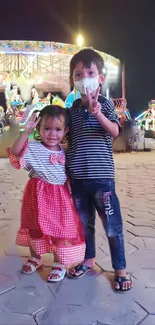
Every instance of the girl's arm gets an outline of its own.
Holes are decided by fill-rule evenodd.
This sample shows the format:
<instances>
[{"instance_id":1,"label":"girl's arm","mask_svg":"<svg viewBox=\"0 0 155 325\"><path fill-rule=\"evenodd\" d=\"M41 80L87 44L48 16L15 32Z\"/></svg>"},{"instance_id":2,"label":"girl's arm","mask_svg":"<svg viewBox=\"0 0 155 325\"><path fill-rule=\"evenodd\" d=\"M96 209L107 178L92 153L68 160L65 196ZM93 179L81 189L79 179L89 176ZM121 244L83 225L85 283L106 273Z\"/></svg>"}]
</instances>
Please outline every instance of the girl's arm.
<instances>
[{"instance_id":1,"label":"girl's arm","mask_svg":"<svg viewBox=\"0 0 155 325\"><path fill-rule=\"evenodd\" d=\"M67 175L66 185L68 189L70 196L72 196L72 192L70 183L70 179L68 169L66 165L66 177Z\"/></svg>"},{"instance_id":2,"label":"girl's arm","mask_svg":"<svg viewBox=\"0 0 155 325\"><path fill-rule=\"evenodd\" d=\"M70 182L69 177L67 177L66 184L67 187L69 192L70 196L72 196L72 192Z\"/></svg>"},{"instance_id":3,"label":"girl's arm","mask_svg":"<svg viewBox=\"0 0 155 325\"><path fill-rule=\"evenodd\" d=\"M29 135L33 132L40 120L40 118L37 118L37 114L32 114L31 118L30 119L26 125L25 128L25 130L15 142L11 149L12 154L13 154L18 157L19 156L20 156L24 148L24 146L29 137Z\"/></svg>"},{"instance_id":4,"label":"girl's arm","mask_svg":"<svg viewBox=\"0 0 155 325\"><path fill-rule=\"evenodd\" d=\"M29 133L23 132L15 142L11 149L11 153L18 157L20 156L24 148L25 143L28 139L29 137Z\"/></svg>"}]
</instances>

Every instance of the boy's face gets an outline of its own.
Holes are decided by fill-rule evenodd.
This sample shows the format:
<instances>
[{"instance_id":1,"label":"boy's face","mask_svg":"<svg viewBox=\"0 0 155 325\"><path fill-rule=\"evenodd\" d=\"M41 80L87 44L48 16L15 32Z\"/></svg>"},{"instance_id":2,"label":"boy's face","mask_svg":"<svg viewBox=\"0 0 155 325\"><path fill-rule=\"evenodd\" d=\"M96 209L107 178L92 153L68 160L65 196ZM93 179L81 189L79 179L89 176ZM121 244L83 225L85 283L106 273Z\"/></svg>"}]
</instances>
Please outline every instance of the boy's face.
<instances>
[{"instance_id":1,"label":"boy's face","mask_svg":"<svg viewBox=\"0 0 155 325\"><path fill-rule=\"evenodd\" d=\"M99 80L99 84L103 84L105 78L103 74L99 74L98 68L97 68L96 64L92 63L91 63L90 67L85 67L83 63L82 62L78 62L80 63L77 63L73 72L73 76L71 81L73 86L74 86L74 82L82 80L84 78L90 78L99 77L98 82Z\"/></svg>"}]
</instances>

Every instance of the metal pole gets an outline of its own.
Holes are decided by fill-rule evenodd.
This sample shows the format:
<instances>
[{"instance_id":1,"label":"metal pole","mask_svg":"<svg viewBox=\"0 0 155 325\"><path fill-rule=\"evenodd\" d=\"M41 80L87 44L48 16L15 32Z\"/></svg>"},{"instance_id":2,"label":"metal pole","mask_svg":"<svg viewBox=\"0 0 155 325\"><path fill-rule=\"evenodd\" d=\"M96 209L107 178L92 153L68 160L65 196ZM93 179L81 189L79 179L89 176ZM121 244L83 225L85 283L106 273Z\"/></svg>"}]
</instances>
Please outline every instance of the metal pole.
<instances>
[{"instance_id":1,"label":"metal pole","mask_svg":"<svg viewBox=\"0 0 155 325\"><path fill-rule=\"evenodd\" d=\"M125 80L125 65L123 62L122 69L122 100L123 98L122 103L122 107L123 119L125 118L124 114L126 103L126 98L125 100L126 95Z\"/></svg>"},{"instance_id":2,"label":"metal pole","mask_svg":"<svg viewBox=\"0 0 155 325\"><path fill-rule=\"evenodd\" d=\"M20 74L19 70L20 70L19 55L21 54L18 54L17 56L17 60L18 64L17 62L18 66L18 78Z\"/></svg>"},{"instance_id":3,"label":"metal pole","mask_svg":"<svg viewBox=\"0 0 155 325\"><path fill-rule=\"evenodd\" d=\"M122 69L122 98L125 99L126 95L125 80L125 65L123 62Z\"/></svg>"}]
</instances>

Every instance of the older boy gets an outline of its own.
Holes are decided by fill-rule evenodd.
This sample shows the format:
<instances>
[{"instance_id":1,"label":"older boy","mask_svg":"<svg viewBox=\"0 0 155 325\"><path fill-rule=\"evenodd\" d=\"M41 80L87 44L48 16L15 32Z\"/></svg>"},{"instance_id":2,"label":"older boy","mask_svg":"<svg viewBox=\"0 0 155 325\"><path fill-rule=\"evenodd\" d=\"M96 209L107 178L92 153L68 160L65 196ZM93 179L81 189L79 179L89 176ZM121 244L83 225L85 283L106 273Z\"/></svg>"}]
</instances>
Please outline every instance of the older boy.
<instances>
[{"instance_id":1,"label":"older boy","mask_svg":"<svg viewBox=\"0 0 155 325\"><path fill-rule=\"evenodd\" d=\"M119 122L114 109L112 102L103 97L99 93L100 89L99 85L103 84L104 80L103 70L104 66L104 62L101 56L97 52L92 49L83 49L72 57L70 64L70 77L71 85L75 87L81 94L81 99L76 100L69 111L70 117L70 127L69 142L67 154L67 164L69 172L73 197L84 227L86 243L86 250L85 259L81 264L70 270L69 275L75 278L80 278L94 266L95 262L95 208L100 217L108 239L111 253L112 265L115 271L114 286L115 290L121 290L125 291L131 289L132 285L132 280L127 274L125 269L126 267L122 221L119 202L115 190L115 182L114 167L112 147L112 138L118 136L119 132Z\"/></svg>"}]
</instances>

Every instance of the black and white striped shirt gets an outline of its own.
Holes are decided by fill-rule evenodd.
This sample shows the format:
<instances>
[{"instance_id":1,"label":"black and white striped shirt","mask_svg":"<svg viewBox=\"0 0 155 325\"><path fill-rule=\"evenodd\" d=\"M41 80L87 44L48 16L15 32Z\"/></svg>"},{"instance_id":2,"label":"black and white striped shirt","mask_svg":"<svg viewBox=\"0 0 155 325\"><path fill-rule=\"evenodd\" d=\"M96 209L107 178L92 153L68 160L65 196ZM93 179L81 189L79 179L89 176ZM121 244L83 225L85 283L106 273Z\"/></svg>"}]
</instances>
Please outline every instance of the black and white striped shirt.
<instances>
[{"instance_id":1,"label":"black and white striped shirt","mask_svg":"<svg viewBox=\"0 0 155 325\"><path fill-rule=\"evenodd\" d=\"M59 156L60 152L63 157L65 162L65 153L64 149L60 146L60 151L53 151L48 149L39 142L35 141L36 142L28 142L27 150L26 151L23 157L23 168L29 171L29 177L32 178L39 178L48 183L58 185L56 184L63 185L64 185L66 181L67 177L66 176L65 164L56 163L54 164L51 163L51 156L54 155Z\"/></svg>"},{"instance_id":2,"label":"black and white striped shirt","mask_svg":"<svg viewBox=\"0 0 155 325\"><path fill-rule=\"evenodd\" d=\"M112 138L104 129L95 118L88 111L86 107L82 106L80 98L74 102L72 107L69 109L70 119L70 124L69 141L67 153L67 166L71 177L77 179L84 179L107 178L114 178L114 166L112 146ZM115 111L113 103L104 97L99 96L99 101L102 107L102 112L109 120L118 124L119 126L119 121Z\"/></svg>"}]
</instances>

